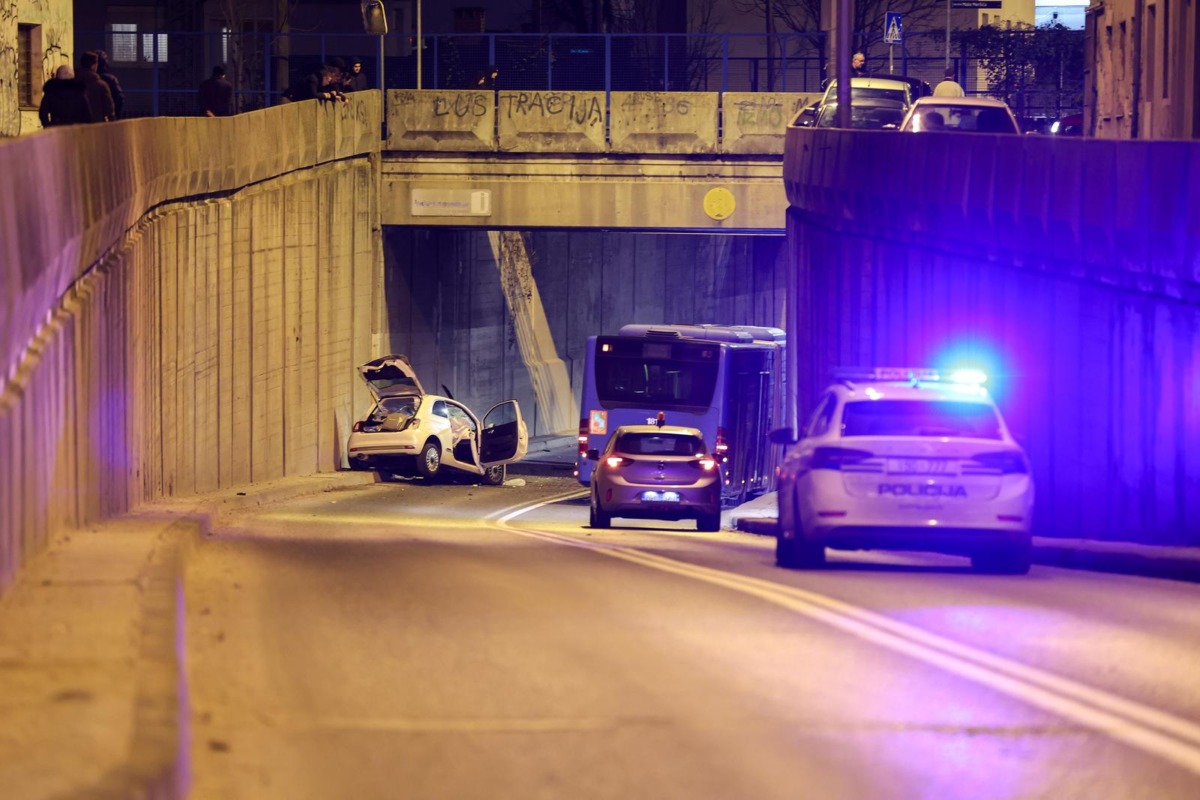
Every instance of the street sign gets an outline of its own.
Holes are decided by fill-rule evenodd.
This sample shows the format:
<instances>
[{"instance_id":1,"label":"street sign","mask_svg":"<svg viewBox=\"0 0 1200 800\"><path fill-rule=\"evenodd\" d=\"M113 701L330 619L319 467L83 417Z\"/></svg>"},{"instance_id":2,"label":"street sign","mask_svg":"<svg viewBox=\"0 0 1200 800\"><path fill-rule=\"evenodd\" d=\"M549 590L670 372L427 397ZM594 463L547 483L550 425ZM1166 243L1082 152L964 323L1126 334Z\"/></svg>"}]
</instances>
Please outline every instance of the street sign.
<instances>
[{"instance_id":1,"label":"street sign","mask_svg":"<svg viewBox=\"0 0 1200 800\"><path fill-rule=\"evenodd\" d=\"M1002 9L1002 0L951 0L950 4L951 8L960 9Z\"/></svg>"},{"instance_id":2,"label":"street sign","mask_svg":"<svg viewBox=\"0 0 1200 800\"><path fill-rule=\"evenodd\" d=\"M885 23L884 42L890 44L897 44L903 41L902 15L898 12L887 12L885 15ZM987 0L976 0L982 2Z\"/></svg>"}]
</instances>

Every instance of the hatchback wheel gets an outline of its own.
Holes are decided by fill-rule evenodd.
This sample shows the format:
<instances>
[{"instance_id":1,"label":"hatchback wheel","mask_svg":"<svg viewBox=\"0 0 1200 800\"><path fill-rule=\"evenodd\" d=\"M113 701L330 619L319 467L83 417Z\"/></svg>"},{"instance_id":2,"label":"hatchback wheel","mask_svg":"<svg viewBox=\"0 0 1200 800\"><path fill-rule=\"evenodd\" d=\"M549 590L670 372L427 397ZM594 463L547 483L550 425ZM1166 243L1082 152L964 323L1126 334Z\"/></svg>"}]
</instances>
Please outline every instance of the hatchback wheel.
<instances>
[{"instance_id":1,"label":"hatchback wheel","mask_svg":"<svg viewBox=\"0 0 1200 800\"><path fill-rule=\"evenodd\" d=\"M482 476L482 484L490 486L499 486L504 483L506 475L506 466L502 464L486 468Z\"/></svg>"},{"instance_id":2,"label":"hatchback wheel","mask_svg":"<svg viewBox=\"0 0 1200 800\"><path fill-rule=\"evenodd\" d=\"M593 495L589 511L589 527L606 529L611 527L611 515L605 513L600 509L598 497L594 493Z\"/></svg>"},{"instance_id":3,"label":"hatchback wheel","mask_svg":"<svg viewBox=\"0 0 1200 800\"><path fill-rule=\"evenodd\" d=\"M697 530L701 532L719 532L721 525L721 516L719 511L711 513L703 513L698 517L697 524Z\"/></svg>"},{"instance_id":4,"label":"hatchback wheel","mask_svg":"<svg viewBox=\"0 0 1200 800\"><path fill-rule=\"evenodd\" d=\"M441 454L439 444L432 439L426 442L417 458L416 467L419 474L426 479L432 479L439 473L441 464Z\"/></svg>"}]
</instances>

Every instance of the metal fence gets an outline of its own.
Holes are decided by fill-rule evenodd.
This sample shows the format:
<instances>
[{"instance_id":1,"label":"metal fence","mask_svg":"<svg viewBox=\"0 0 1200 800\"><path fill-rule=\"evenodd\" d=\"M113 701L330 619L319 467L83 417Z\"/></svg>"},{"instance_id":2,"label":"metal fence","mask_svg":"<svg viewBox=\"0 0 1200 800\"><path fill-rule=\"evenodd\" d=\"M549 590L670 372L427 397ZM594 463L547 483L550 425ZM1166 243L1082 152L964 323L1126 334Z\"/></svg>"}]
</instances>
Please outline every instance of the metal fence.
<instances>
[{"instance_id":1,"label":"metal fence","mask_svg":"<svg viewBox=\"0 0 1200 800\"><path fill-rule=\"evenodd\" d=\"M497 67L499 89L579 91L821 91L826 75L826 40L824 34L774 34L442 34L425 36L421 59L421 89L467 89L488 66ZM102 49L109 53L110 68L119 78L126 94L124 117L197 114L197 87L216 64L224 65L235 88L238 110L246 111L278 103L284 90L331 57L360 58L373 88L418 89L417 50L414 37L386 36L382 59L379 37L364 34L264 33L136 33L80 31L75 34L78 50ZM884 44L866 49L873 74L914 75L932 84L941 78L945 63L944 36L910 36L890 54ZM951 58L969 93L990 93L976 60L959 44ZM1075 110L1083 95L1077 103L1060 97L1046 99L1041 107Z\"/></svg>"}]
</instances>

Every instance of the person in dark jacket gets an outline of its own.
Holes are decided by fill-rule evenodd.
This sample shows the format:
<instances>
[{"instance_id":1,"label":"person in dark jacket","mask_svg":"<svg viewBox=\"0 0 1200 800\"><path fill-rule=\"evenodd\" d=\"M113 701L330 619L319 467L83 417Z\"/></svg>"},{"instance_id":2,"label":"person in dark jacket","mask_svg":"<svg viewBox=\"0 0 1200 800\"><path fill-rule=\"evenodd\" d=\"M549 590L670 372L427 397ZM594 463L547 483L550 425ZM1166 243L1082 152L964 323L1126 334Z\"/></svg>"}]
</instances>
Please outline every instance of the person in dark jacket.
<instances>
[{"instance_id":1,"label":"person in dark jacket","mask_svg":"<svg viewBox=\"0 0 1200 800\"><path fill-rule=\"evenodd\" d=\"M232 85L226 78L226 72L224 66L218 65L213 67L212 76L199 84L199 101L200 113L207 117L232 116L234 112L234 89Z\"/></svg>"},{"instance_id":2,"label":"person in dark jacket","mask_svg":"<svg viewBox=\"0 0 1200 800\"><path fill-rule=\"evenodd\" d=\"M41 103L39 107L39 117L43 127L87 123L91 123L92 115L86 96L86 88L83 82L75 78L73 69L68 65L62 65L57 70L54 77L45 83Z\"/></svg>"},{"instance_id":3,"label":"person in dark jacket","mask_svg":"<svg viewBox=\"0 0 1200 800\"><path fill-rule=\"evenodd\" d=\"M111 91L108 86L98 73L99 58L94 51L88 51L81 56L79 75L85 86L85 92L91 111L91 122L102 122L112 120L116 113Z\"/></svg>"},{"instance_id":4,"label":"person in dark jacket","mask_svg":"<svg viewBox=\"0 0 1200 800\"><path fill-rule=\"evenodd\" d=\"M493 90L497 89L498 72L498 68L493 65L489 65L484 71L477 76L470 88L476 89Z\"/></svg>"},{"instance_id":5,"label":"person in dark jacket","mask_svg":"<svg viewBox=\"0 0 1200 800\"><path fill-rule=\"evenodd\" d=\"M115 112L112 119L119 118L122 114L125 98L123 90L117 77L109 71L107 53L102 50L97 50L98 65L97 70L101 78L108 86L112 95Z\"/></svg>"},{"instance_id":6,"label":"person in dark jacket","mask_svg":"<svg viewBox=\"0 0 1200 800\"><path fill-rule=\"evenodd\" d=\"M370 88L367 76L363 71L363 65L361 59L355 58L350 61L350 67L345 77L345 91L349 92L366 90Z\"/></svg>"},{"instance_id":7,"label":"person in dark jacket","mask_svg":"<svg viewBox=\"0 0 1200 800\"><path fill-rule=\"evenodd\" d=\"M318 99L345 102L346 98L342 92L343 78L341 69L338 65L338 58L328 63L308 74L302 79L288 88L282 95L285 101L298 102L311 99Z\"/></svg>"}]
</instances>

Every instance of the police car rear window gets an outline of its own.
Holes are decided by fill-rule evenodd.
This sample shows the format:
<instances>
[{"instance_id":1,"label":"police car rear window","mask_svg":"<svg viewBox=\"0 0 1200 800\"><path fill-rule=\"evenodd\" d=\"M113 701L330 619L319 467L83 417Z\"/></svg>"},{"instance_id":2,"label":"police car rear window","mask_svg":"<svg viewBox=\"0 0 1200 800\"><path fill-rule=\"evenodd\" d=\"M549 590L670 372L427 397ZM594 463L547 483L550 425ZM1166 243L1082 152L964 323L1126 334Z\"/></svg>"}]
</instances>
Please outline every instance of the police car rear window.
<instances>
[{"instance_id":1,"label":"police car rear window","mask_svg":"<svg viewBox=\"0 0 1200 800\"><path fill-rule=\"evenodd\" d=\"M704 454L705 450L703 441L693 436L653 434L639 434L627 433L622 436L616 446L617 451L632 455L676 455L687 456Z\"/></svg>"},{"instance_id":2,"label":"police car rear window","mask_svg":"<svg viewBox=\"0 0 1200 800\"><path fill-rule=\"evenodd\" d=\"M844 406L842 418L842 436L920 436L1001 439L999 420L993 408L985 404L953 401L876 400L849 402Z\"/></svg>"}]
</instances>

